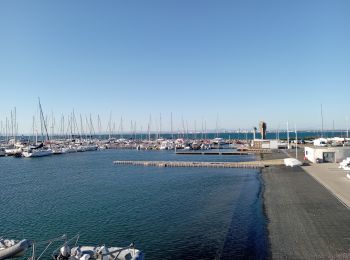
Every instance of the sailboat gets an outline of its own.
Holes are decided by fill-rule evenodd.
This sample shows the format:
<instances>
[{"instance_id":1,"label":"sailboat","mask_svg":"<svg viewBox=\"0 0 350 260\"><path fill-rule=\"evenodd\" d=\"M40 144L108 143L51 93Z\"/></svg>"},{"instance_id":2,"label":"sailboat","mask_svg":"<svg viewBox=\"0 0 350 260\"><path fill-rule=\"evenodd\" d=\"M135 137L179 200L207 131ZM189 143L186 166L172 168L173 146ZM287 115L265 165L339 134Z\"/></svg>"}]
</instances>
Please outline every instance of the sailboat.
<instances>
[{"instance_id":1,"label":"sailboat","mask_svg":"<svg viewBox=\"0 0 350 260\"><path fill-rule=\"evenodd\" d=\"M53 151L51 149L43 148L45 147L37 148L33 148L29 147L24 151L23 150L22 155L27 158L36 157L41 157L51 155L53 154Z\"/></svg>"},{"instance_id":2,"label":"sailboat","mask_svg":"<svg viewBox=\"0 0 350 260\"><path fill-rule=\"evenodd\" d=\"M44 147L44 143L42 143L39 145L34 147L30 146L26 147L22 153L23 156L27 158L38 157L48 156L53 154L53 153L52 149L51 149ZM40 114L41 124L43 124L45 130L46 136L48 142L50 141L48 133L46 124L42 110L41 104L39 98L39 104Z\"/></svg>"}]
</instances>

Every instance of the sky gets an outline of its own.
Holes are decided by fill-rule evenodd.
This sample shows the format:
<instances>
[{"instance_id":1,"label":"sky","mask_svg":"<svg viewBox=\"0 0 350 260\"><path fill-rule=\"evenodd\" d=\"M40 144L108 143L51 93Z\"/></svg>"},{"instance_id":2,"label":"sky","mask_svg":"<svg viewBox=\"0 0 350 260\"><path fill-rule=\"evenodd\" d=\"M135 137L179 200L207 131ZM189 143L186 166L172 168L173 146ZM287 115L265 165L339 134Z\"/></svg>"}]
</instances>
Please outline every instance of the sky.
<instances>
[{"instance_id":1,"label":"sky","mask_svg":"<svg viewBox=\"0 0 350 260\"><path fill-rule=\"evenodd\" d=\"M227 0L217 1L202 0L96 1L84 0L38 1L2 0L0 5L0 119L3 123L15 106L20 132L30 132L33 116L38 117L38 97L40 97L45 115L54 116L58 122L63 114L67 119L74 109L77 118L81 113L83 118L91 114L94 121L100 115L103 127L107 127L110 115L117 125L123 116L124 130L130 128L130 121L137 122L137 128L146 129L151 114L153 127L162 119L162 130L170 129L170 114L173 113L173 129L182 129L182 118L193 129L195 121L198 129L205 120L208 129L223 128L229 129L250 128L258 125L260 120L266 121L269 128L285 127L287 121L301 129L321 127L320 107L322 103L325 128L345 128L347 118L350 114L350 1L297 0L293 1L267 0Z\"/></svg>"}]
</instances>

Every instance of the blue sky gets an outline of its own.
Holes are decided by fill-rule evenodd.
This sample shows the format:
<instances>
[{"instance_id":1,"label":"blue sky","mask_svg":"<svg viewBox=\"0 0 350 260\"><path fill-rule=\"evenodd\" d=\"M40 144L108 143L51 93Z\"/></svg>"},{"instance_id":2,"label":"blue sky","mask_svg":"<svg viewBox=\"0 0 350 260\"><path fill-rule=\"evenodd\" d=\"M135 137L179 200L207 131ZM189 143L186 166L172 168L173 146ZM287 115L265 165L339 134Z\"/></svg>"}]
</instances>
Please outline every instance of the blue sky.
<instances>
[{"instance_id":1,"label":"blue sky","mask_svg":"<svg viewBox=\"0 0 350 260\"><path fill-rule=\"evenodd\" d=\"M204 0L150 1L64 1L0 1L0 120L4 121L16 105L20 131L30 131L32 116L37 112L37 97L40 96L45 113L49 114L53 112L58 121L62 113L67 115L74 109L76 114L101 116L105 126L111 110L113 119L118 123L122 115L127 130L131 119L145 130L150 113L156 119L162 112L163 130L170 127L170 112L173 112L174 128L181 128L181 117L188 121L190 129L196 119L198 127L205 118L208 128L214 128L219 114L219 126L223 128L250 128L265 119L269 127L284 126L286 121L301 128L320 128L320 103L324 104L325 126L331 128L334 119L336 127L345 127L345 119L350 113L349 97L350 83L350 1L292 1L252 0L208 1Z\"/></svg>"}]
</instances>

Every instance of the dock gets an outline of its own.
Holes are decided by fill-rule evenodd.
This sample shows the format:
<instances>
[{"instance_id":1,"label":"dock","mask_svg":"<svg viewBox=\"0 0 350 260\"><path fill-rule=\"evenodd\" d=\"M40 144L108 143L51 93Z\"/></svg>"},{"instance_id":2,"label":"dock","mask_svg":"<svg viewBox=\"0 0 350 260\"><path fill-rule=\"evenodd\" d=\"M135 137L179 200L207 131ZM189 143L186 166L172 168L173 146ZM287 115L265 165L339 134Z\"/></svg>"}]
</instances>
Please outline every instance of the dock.
<instances>
[{"instance_id":1,"label":"dock","mask_svg":"<svg viewBox=\"0 0 350 260\"><path fill-rule=\"evenodd\" d=\"M178 150L177 149L176 154L181 155L243 155L262 154L270 154L273 152L269 149L245 149L234 151L225 151L225 149L221 150L212 151L208 150L207 151L201 150L192 151L184 150Z\"/></svg>"},{"instance_id":2,"label":"dock","mask_svg":"<svg viewBox=\"0 0 350 260\"><path fill-rule=\"evenodd\" d=\"M238 149L238 152L244 152L258 154L271 154L272 152L272 150L271 149L267 149L253 148L245 148L243 149Z\"/></svg>"},{"instance_id":3,"label":"dock","mask_svg":"<svg viewBox=\"0 0 350 260\"><path fill-rule=\"evenodd\" d=\"M209 151L176 151L176 154L181 155L246 155L255 154L252 152L245 152L235 151L231 152L217 151L213 152Z\"/></svg>"},{"instance_id":4,"label":"dock","mask_svg":"<svg viewBox=\"0 0 350 260\"><path fill-rule=\"evenodd\" d=\"M216 168L247 168L258 169L274 165L283 165L283 160L279 159L273 160L260 161L238 162L205 162L183 161L114 161L113 163L117 165L129 165L134 166L155 167L193 167Z\"/></svg>"}]
</instances>

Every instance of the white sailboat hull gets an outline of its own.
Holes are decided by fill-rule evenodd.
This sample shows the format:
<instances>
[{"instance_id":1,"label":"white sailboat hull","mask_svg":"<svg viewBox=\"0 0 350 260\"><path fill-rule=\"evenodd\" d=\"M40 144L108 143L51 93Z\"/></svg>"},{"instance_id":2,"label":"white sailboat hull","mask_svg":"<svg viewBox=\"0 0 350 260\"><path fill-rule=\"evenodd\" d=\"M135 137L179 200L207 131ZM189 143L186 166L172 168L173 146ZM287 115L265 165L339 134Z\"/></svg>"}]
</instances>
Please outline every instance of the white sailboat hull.
<instances>
[{"instance_id":1,"label":"white sailboat hull","mask_svg":"<svg viewBox=\"0 0 350 260\"><path fill-rule=\"evenodd\" d=\"M49 150L33 150L30 152L26 152L26 151L22 153L24 157L29 158L36 157L40 157L52 155L53 153L51 149L47 149Z\"/></svg>"}]
</instances>

